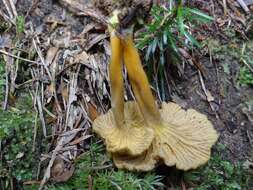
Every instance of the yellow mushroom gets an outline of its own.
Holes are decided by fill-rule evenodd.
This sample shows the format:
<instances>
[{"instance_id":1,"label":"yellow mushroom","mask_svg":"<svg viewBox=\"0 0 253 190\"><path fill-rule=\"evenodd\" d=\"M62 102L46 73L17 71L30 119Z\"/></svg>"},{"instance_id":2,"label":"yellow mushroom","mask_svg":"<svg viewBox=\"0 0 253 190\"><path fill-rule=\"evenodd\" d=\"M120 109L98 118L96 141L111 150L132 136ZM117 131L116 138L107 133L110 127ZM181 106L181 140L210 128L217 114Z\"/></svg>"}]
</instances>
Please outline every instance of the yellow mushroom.
<instances>
[{"instance_id":1,"label":"yellow mushroom","mask_svg":"<svg viewBox=\"0 0 253 190\"><path fill-rule=\"evenodd\" d=\"M125 154L126 155L116 154L112 154L113 161L117 168L137 171L149 171L155 168L156 165L158 160L154 159L154 154L153 143L145 152L138 156L132 156Z\"/></svg>"},{"instance_id":2,"label":"yellow mushroom","mask_svg":"<svg viewBox=\"0 0 253 190\"><path fill-rule=\"evenodd\" d=\"M122 62L122 52L121 41L113 28L110 28L111 58L111 62L109 66L109 70L111 89L111 109L105 114L100 116L95 120L93 124L93 128L94 132L101 136L105 140L106 148L109 153L125 154L134 156L139 155L145 151L151 144L154 137L153 129L149 128L143 128L144 122L143 118L138 109L135 109L134 103L124 103L124 87L123 83ZM115 22L115 15L113 19Z\"/></svg>"},{"instance_id":3,"label":"yellow mushroom","mask_svg":"<svg viewBox=\"0 0 253 190\"><path fill-rule=\"evenodd\" d=\"M118 168L123 168L131 170L138 170L145 171L153 169L156 161L162 160L166 165L171 166L175 165L178 169L185 170L193 169L206 163L210 157L211 148L217 140L218 136L211 123L206 116L192 109L184 110L181 107L174 103L162 103L162 108L159 110L156 105L145 73L141 65L141 61L131 35L129 35L122 41L123 49L123 54L124 62L126 66L130 82L132 86L139 107L144 119L146 128L152 128L155 132L155 137L149 150L145 151L142 155L133 157L125 155L125 156L114 154L113 155L114 162Z\"/></svg>"}]
</instances>

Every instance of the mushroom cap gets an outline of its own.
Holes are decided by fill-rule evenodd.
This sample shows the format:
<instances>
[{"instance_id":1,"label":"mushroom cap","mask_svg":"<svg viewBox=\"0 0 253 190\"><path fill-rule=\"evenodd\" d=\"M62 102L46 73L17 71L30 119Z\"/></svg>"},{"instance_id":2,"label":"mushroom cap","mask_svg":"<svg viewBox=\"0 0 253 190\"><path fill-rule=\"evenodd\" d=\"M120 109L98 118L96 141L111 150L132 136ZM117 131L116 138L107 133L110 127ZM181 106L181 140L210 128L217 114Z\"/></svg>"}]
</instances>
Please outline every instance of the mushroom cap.
<instances>
[{"instance_id":1,"label":"mushroom cap","mask_svg":"<svg viewBox=\"0 0 253 190\"><path fill-rule=\"evenodd\" d=\"M214 145L218 138L218 134L213 127L212 123L208 120L206 116L192 109L184 110L178 105L174 103L163 103L160 113L163 120L161 125L148 125L155 131L155 136L150 147L139 156L130 156L132 155L113 153L112 156L113 160L117 168L138 171L149 171L153 169L158 161L161 160L168 166L175 166L179 169L184 170L194 169L206 163L210 159L211 147Z\"/></svg>"},{"instance_id":2,"label":"mushroom cap","mask_svg":"<svg viewBox=\"0 0 253 190\"><path fill-rule=\"evenodd\" d=\"M152 144L145 152L138 156L133 156L116 154L112 154L113 161L117 168L122 169L126 169L132 171L149 171L154 169L156 165L157 161L157 160L154 159L153 143Z\"/></svg>"},{"instance_id":3,"label":"mushroom cap","mask_svg":"<svg viewBox=\"0 0 253 190\"><path fill-rule=\"evenodd\" d=\"M107 113L96 118L93 124L93 131L103 138L105 141L107 151L113 153L122 154L126 154L130 156L135 156L139 155L148 149L152 142L154 138L154 132L152 128L145 127L145 123L142 116L136 103L132 101L133 102L128 102L124 104L124 108L125 122L123 126L116 126L113 113L111 108Z\"/></svg>"},{"instance_id":4,"label":"mushroom cap","mask_svg":"<svg viewBox=\"0 0 253 190\"><path fill-rule=\"evenodd\" d=\"M214 145L218 138L218 135L213 126L206 116L192 109L184 110L178 105L174 103L163 103L160 112L162 119L163 119L162 126L153 126L155 133L154 147L156 147L154 150L154 154L159 157L164 161L166 165L171 166L176 165L177 169L185 170L194 169L204 164L209 160L211 151L211 147Z\"/></svg>"}]
</instances>

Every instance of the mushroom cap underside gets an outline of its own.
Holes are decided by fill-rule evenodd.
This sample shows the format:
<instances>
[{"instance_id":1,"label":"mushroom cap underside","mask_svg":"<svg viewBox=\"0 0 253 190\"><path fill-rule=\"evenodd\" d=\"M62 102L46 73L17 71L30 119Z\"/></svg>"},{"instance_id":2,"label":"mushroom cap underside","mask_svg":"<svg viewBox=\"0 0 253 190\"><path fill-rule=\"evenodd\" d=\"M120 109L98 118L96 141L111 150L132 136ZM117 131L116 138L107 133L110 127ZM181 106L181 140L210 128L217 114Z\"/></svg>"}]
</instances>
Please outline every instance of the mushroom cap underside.
<instances>
[{"instance_id":1,"label":"mushroom cap underside","mask_svg":"<svg viewBox=\"0 0 253 190\"><path fill-rule=\"evenodd\" d=\"M126 154L131 156L135 156L139 155L148 149L152 142L154 138L154 133L153 129L145 126L145 123L136 103L134 102L128 102L124 104L124 111L125 121L123 126L116 126L113 113L111 109L105 114L100 116L94 121L93 126L93 131L105 140L106 148L108 152L120 154Z\"/></svg>"},{"instance_id":2,"label":"mushroom cap underside","mask_svg":"<svg viewBox=\"0 0 253 190\"><path fill-rule=\"evenodd\" d=\"M152 144L147 150L140 155L138 156L133 156L117 154L112 154L113 161L117 168L122 169L126 169L132 171L150 171L154 169L157 163L157 161L158 160L154 159Z\"/></svg>"},{"instance_id":3,"label":"mushroom cap underside","mask_svg":"<svg viewBox=\"0 0 253 190\"><path fill-rule=\"evenodd\" d=\"M212 124L205 115L200 113L193 109L184 110L178 105L174 103L163 103L160 111L163 121L163 126L159 128L160 127L154 127L155 130L156 142L160 148L157 153L164 161L166 165L170 166L175 165L179 169L185 170L194 169L206 163L210 158L211 151L211 147L214 145L218 138L218 135Z\"/></svg>"},{"instance_id":4,"label":"mushroom cap underside","mask_svg":"<svg viewBox=\"0 0 253 190\"><path fill-rule=\"evenodd\" d=\"M161 160L168 166L175 166L179 169L184 170L194 169L206 163L210 159L211 148L218 139L218 135L211 123L206 116L192 109L184 110L181 107L174 103L163 103L160 111L163 121L161 126L151 126L155 132L155 137L148 151L146 151L141 155L137 157L113 155L115 165L120 168L129 169L127 170L147 171L153 169L157 161Z\"/></svg>"}]
</instances>

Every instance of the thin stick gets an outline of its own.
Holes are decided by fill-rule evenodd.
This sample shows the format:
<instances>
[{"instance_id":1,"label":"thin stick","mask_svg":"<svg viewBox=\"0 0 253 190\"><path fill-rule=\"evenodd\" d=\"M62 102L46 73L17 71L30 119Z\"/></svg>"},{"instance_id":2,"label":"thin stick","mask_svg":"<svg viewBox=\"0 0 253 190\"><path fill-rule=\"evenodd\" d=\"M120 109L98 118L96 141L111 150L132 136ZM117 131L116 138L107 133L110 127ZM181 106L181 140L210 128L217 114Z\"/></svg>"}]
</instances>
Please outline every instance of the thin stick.
<instances>
[{"instance_id":1,"label":"thin stick","mask_svg":"<svg viewBox=\"0 0 253 190\"><path fill-rule=\"evenodd\" d=\"M1 52L3 54L17 59L31 63L39 65L41 65L41 64L35 61L29 60L25 58L20 57L9 53L3 50L0 50L0 54Z\"/></svg>"},{"instance_id":2,"label":"thin stick","mask_svg":"<svg viewBox=\"0 0 253 190\"><path fill-rule=\"evenodd\" d=\"M9 2L11 6L12 11L14 15L15 20L17 16L18 16L15 5L13 1L14 0L9 0Z\"/></svg>"},{"instance_id":3,"label":"thin stick","mask_svg":"<svg viewBox=\"0 0 253 190\"><path fill-rule=\"evenodd\" d=\"M238 4L244 9L244 11L248 13L249 12L249 8L248 7L243 0L237 0Z\"/></svg>"},{"instance_id":4,"label":"thin stick","mask_svg":"<svg viewBox=\"0 0 253 190\"><path fill-rule=\"evenodd\" d=\"M253 75L253 68L245 61L247 60L241 59L243 63L244 65L245 63L245 65L252 73Z\"/></svg>"},{"instance_id":5,"label":"thin stick","mask_svg":"<svg viewBox=\"0 0 253 190\"><path fill-rule=\"evenodd\" d=\"M11 24L15 25L15 21L14 23L13 20L8 16L0 9L0 15L8 22L13 23Z\"/></svg>"},{"instance_id":6,"label":"thin stick","mask_svg":"<svg viewBox=\"0 0 253 190\"><path fill-rule=\"evenodd\" d=\"M5 84L5 97L3 109L6 110L7 110L8 101L9 89L9 82L8 77L9 79L8 74L7 64L5 67L6 72L5 70L5 76L6 74L5 79L6 77Z\"/></svg>"},{"instance_id":7,"label":"thin stick","mask_svg":"<svg viewBox=\"0 0 253 190\"><path fill-rule=\"evenodd\" d=\"M223 2L224 14L226 17L227 13L227 4L226 0L223 0Z\"/></svg>"},{"instance_id":8,"label":"thin stick","mask_svg":"<svg viewBox=\"0 0 253 190\"><path fill-rule=\"evenodd\" d=\"M14 15L12 13L6 0L3 0L3 2L8 13L10 18L13 19L14 17Z\"/></svg>"},{"instance_id":9,"label":"thin stick","mask_svg":"<svg viewBox=\"0 0 253 190\"><path fill-rule=\"evenodd\" d=\"M32 3L31 7L29 8L25 16L25 19L28 17L31 12L31 10L32 12L34 8L35 10L35 8L39 2L39 0L33 0Z\"/></svg>"},{"instance_id":10,"label":"thin stick","mask_svg":"<svg viewBox=\"0 0 253 190\"><path fill-rule=\"evenodd\" d=\"M204 81L204 80L200 71L198 70L199 77L202 89L203 90L206 97L207 101L209 104L212 110L215 114L217 119L220 119L214 107L211 102L215 101L214 100L212 96L211 99L209 94L211 93L206 89L206 87Z\"/></svg>"},{"instance_id":11,"label":"thin stick","mask_svg":"<svg viewBox=\"0 0 253 190\"><path fill-rule=\"evenodd\" d=\"M32 151L34 152L36 148L36 139L37 135L38 123L38 112L36 111L35 121L34 128L33 144L33 148Z\"/></svg>"},{"instance_id":12,"label":"thin stick","mask_svg":"<svg viewBox=\"0 0 253 190\"><path fill-rule=\"evenodd\" d=\"M93 189L92 176L90 174L88 177L88 190L92 190Z\"/></svg>"},{"instance_id":13,"label":"thin stick","mask_svg":"<svg viewBox=\"0 0 253 190\"><path fill-rule=\"evenodd\" d=\"M47 137L47 134L46 125L43 112L43 108L40 96L39 95L37 90L36 98L35 96L36 100L38 109L39 115L42 125L44 137Z\"/></svg>"},{"instance_id":14,"label":"thin stick","mask_svg":"<svg viewBox=\"0 0 253 190\"><path fill-rule=\"evenodd\" d=\"M52 113L44 106L43 105L43 110L51 117L55 119L58 117L56 116Z\"/></svg>"},{"instance_id":15,"label":"thin stick","mask_svg":"<svg viewBox=\"0 0 253 190\"><path fill-rule=\"evenodd\" d=\"M51 81L52 81L52 77L48 67L47 66L43 57L41 51L37 45L37 43L35 42L37 41L38 43L38 38L36 35L36 41L35 40L33 37L33 41L32 39L33 43L33 44L38 55L47 73Z\"/></svg>"},{"instance_id":16,"label":"thin stick","mask_svg":"<svg viewBox=\"0 0 253 190\"><path fill-rule=\"evenodd\" d=\"M112 164L107 164L109 165L97 166L93 166L87 169L95 171L102 170L110 168L114 167L113 166Z\"/></svg>"},{"instance_id":17,"label":"thin stick","mask_svg":"<svg viewBox=\"0 0 253 190\"><path fill-rule=\"evenodd\" d=\"M16 84L15 87L17 89L21 88L21 87L34 82L38 81L40 79L30 79L30 80L23 82L25 83L20 84Z\"/></svg>"},{"instance_id":18,"label":"thin stick","mask_svg":"<svg viewBox=\"0 0 253 190\"><path fill-rule=\"evenodd\" d=\"M247 66L248 68L253 74L253 68L249 65L245 59L241 58L240 61L244 62L242 63L245 64L246 68ZM243 56L246 48L246 44L243 44L243 46L241 52L242 58Z\"/></svg>"}]
</instances>

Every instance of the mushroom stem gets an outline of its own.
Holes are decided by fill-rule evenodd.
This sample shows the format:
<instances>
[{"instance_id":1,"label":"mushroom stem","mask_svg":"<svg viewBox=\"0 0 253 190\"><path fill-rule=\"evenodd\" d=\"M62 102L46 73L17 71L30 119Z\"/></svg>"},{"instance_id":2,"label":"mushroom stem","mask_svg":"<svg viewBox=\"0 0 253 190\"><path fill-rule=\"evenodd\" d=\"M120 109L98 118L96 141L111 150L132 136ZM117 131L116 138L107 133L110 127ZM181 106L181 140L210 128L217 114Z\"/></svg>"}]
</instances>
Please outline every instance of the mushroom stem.
<instances>
[{"instance_id":1,"label":"mushroom stem","mask_svg":"<svg viewBox=\"0 0 253 190\"><path fill-rule=\"evenodd\" d=\"M114 119L116 123L116 126L120 127L123 126L124 122L124 92L123 79L122 66L122 62L121 58L122 54L121 42L119 38L117 36L115 32L115 30L114 30L110 33L111 53L111 61L109 67L109 74L111 86L111 105L114 116Z\"/></svg>"},{"instance_id":2,"label":"mushroom stem","mask_svg":"<svg viewBox=\"0 0 253 190\"><path fill-rule=\"evenodd\" d=\"M146 123L159 124L161 123L161 117L153 96L149 85L148 79L142 66L140 58L138 52L139 51L135 48L132 35L127 34L127 36L123 41L122 39L123 50L123 54L124 62L128 72L128 76L132 87L139 107L142 114L145 119Z\"/></svg>"}]
</instances>

